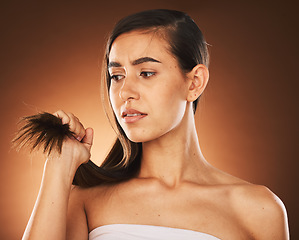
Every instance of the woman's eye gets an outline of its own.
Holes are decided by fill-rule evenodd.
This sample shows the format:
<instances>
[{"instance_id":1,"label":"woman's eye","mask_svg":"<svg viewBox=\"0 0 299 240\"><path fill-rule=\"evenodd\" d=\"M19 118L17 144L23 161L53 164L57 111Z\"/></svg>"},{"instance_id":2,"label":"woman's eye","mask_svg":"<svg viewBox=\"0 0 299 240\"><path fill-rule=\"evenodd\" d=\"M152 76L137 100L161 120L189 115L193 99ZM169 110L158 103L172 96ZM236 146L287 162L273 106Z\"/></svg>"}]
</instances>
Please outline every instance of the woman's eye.
<instances>
[{"instance_id":1,"label":"woman's eye","mask_svg":"<svg viewBox=\"0 0 299 240\"><path fill-rule=\"evenodd\" d=\"M124 76L122 75L111 75L110 78L112 80L117 81L121 80Z\"/></svg>"},{"instance_id":2,"label":"woman's eye","mask_svg":"<svg viewBox=\"0 0 299 240\"><path fill-rule=\"evenodd\" d=\"M140 76L143 76L144 78L148 78L156 74L154 73L156 72L148 72L144 71L140 73Z\"/></svg>"}]
</instances>

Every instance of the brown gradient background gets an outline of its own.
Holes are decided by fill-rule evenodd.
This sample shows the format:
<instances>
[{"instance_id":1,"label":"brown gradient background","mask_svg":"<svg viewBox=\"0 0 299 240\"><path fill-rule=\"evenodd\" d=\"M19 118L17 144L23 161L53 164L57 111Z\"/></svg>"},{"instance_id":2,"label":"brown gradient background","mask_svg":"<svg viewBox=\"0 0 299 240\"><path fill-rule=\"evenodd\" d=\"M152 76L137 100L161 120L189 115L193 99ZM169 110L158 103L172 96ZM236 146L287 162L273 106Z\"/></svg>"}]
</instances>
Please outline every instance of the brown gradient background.
<instances>
[{"instance_id":1,"label":"brown gradient background","mask_svg":"<svg viewBox=\"0 0 299 240\"><path fill-rule=\"evenodd\" d=\"M21 116L33 114L40 110L53 111L61 109L75 113L86 126L92 126L95 130L95 140L91 159L99 164L115 137L102 109L99 90L100 68L105 37L118 19L136 11L154 8L167 8L185 11L191 15L201 28L211 46L210 82L201 102L196 117L201 145L207 160L217 167L234 175L254 183L266 185L284 201L288 211L292 239L299 239L299 233L297 224L298 210L298 136L298 101L296 95L298 91L298 18L295 6L291 1L194 1L190 0L176 1L167 0L137 1L114 0L103 3L99 1L32 1L11 1L1 4L0 22L1 26L0 82L1 90L1 115L0 206L0 240L20 239L30 215L38 190L42 174L44 158L40 153L30 154L26 151L18 153L11 149L10 141L17 128L16 124Z\"/></svg>"}]
</instances>

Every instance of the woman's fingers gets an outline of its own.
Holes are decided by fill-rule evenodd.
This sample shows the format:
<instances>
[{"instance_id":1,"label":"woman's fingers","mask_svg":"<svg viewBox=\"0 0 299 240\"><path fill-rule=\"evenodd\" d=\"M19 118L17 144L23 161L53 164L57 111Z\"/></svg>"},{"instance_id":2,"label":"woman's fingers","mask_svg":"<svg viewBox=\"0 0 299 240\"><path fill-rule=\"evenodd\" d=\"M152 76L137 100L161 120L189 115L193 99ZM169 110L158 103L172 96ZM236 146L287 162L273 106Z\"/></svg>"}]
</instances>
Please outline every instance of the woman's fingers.
<instances>
[{"instance_id":1,"label":"woman's fingers","mask_svg":"<svg viewBox=\"0 0 299 240\"><path fill-rule=\"evenodd\" d=\"M71 113L67 113L61 110L59 110L53 114L61 119L63 124L68 124L71 132L72 132L75 134L75 138L79 141L80 141L84 138L85 134L85 131L84 127L77 117L75 116Z\"/></svg>"},{"instance_id":2,"label":"woman's fingers","mask_svg":"<svg viewBox=\"0 0 299 240\"><path fill-rule=\"evenodd\" d=\"M87 128L85 131L85 135L81 142L86 146L89 151L90 151L93 143L93 129L91 128Z\"/></svg>"},{"instance_id":3,"label":"woman's fingers","mask_svg":"<svg viewBox=\"0 0 299 240\"><path fill-rule=\"evenodd\" d=\"M61 110L59 110L54 113L52 114L55 116L61 119L62 120L62 124L69 124L70 120L69 116L63 111Z\"/></svg>"}]
</instances>

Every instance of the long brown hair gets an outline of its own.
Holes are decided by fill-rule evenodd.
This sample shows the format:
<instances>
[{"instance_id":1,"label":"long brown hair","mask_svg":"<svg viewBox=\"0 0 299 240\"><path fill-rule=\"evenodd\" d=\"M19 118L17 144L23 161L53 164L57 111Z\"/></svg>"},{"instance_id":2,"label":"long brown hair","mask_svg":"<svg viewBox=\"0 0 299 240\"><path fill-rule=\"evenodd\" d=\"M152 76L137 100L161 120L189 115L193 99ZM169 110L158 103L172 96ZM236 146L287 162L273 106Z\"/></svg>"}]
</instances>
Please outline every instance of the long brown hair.
<instances>
[{"instance_id":1,"label":"long brown hair","mask_svg":"<svg viewBox=\"0 0 299 240\"><path fill-rule=\"evenodd\" d=\"M108 94L110 86L110 76L108 71L109 57L111 47L116 38L122 34L137 30L152 31L160 31L164 34L173 55L177 60L181 69L185 73L189 72L198 64L205 64L208 68L209 60L209 56L206 42L201 31L191 18L186 14L182 12L173 10L158 9L140 12L126 17L120 20L115 26L107 42L105 55L103 62L103 71L101 83L102 100L103 100L106 112L111 124L117 135L117 138L114 144L102 165L98 167L91 161L80 166L77 171L74 178L73 184L85 187L89 187L105 183L122 181L134 177L139 172L142 155L142 143L137 143L130 141L117 121L115 116L112 110ZM27 121L31 119L24 119L27 123L15 140L25 144L34 139L45 139L37 144L33 141L33 148L40 144L44 144L44 151L50 150L54 147L46 147L45 143L49 143L62 144L62 141L52 141L47 139L49 135L55 137L55 134L49 134L40 127L35 126L41 123L41 119L48 118L48 122L51 126L47 126L48 132L52 130L51 123L58 121L51 118L56 117L50 114L44 115L38 115L34 116L35 121ZM193 109L195 114L198 99L193 102ZM62 149L60 144L57 149ZM72 134L70 131L65 134Z\"/></svg>"}]
</instances>

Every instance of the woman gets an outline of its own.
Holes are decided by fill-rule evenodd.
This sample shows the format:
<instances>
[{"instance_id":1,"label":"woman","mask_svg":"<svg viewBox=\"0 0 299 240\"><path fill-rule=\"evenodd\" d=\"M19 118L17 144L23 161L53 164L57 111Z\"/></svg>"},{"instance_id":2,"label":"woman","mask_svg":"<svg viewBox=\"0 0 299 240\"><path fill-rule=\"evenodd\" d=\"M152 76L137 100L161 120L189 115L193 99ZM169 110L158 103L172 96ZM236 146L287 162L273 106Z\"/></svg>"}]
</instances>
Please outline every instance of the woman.
<instances>
[{"instance_id":1,"label":"woman","mask_svg":"<svg viewBox=\"0 0 299 240\"><path fill-rule=\"evenodd\" d=\"M288 230L286 212L282 203L268 188L251 184L216 169L207 162L201 152L195 127L194 116L198 100L205 88L209 79L207 45L199 29L189 16L181 12L169 10L150 10L129 16L121 20L115 27L108 41L104 68L106 79L106 90L113 112L118 139L101 167L97 167L89 160L94 130L90 128L85 129L78 119L72 114L59 111L53 114L61 121L61 126L70 128L55 133L64 137L63 142L57 144L57 150L51 148L56 144L49 132L31 127L38 123L33 121L22 130L31 128L31 138L28 130L18 139L29 140L39 131L42 133L34 146L46 141L45 150L51 150L45 164L44 173L40 191L32 214L22 239L132 239L288 239ZM72 182L78 186L72 187Z\"/></svg>"}]
</instances>

